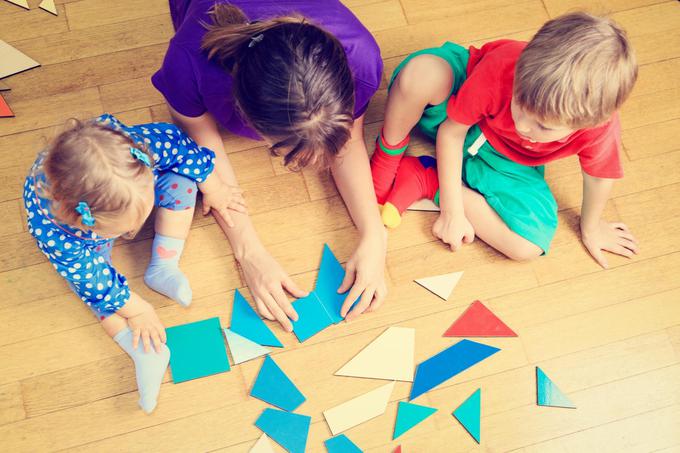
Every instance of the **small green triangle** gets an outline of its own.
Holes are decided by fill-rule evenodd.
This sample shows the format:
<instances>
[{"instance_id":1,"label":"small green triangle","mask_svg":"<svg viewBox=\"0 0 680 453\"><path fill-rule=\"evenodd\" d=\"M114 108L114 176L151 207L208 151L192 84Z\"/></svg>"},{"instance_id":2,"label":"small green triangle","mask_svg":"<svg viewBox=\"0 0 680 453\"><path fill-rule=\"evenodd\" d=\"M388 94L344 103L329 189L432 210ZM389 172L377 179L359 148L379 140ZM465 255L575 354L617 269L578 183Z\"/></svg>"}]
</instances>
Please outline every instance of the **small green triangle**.
<instances>
[{"instance_id":1,"label":"small green triangle","mask_svg":"<svg viewBox=\"0 0 680 453\"><path fill-rule=\"evenodd\" d=\"M475 440L480 444L480 426L481 404L481 389L477 389L474 393L463 402L452 414L462 425Z\"/></svg>"},{"instance_id":2,"label":"small green triangle","mask_svg":"<svg viewBox=\"0 0 680 453\"><path fill-rule=\"evenodd\" d=\"M428 407L406 402L399 402L396 421L393 435L393 439L397 438L407 431L414 427L414 426L427 418L437 411L437 409Z\"/></svg>"},{"instance_id":3,"label":"small green triangle","mask_svg":"<svg viewBox=\"0 0 680 453\"><path fill-rule=\"evenodd\" d=\"M536 367L537 399L537 404L540 406L544 406L570 408L576 408L572 401L568 398L540 368Z\"/></svg>"}]
</instances>

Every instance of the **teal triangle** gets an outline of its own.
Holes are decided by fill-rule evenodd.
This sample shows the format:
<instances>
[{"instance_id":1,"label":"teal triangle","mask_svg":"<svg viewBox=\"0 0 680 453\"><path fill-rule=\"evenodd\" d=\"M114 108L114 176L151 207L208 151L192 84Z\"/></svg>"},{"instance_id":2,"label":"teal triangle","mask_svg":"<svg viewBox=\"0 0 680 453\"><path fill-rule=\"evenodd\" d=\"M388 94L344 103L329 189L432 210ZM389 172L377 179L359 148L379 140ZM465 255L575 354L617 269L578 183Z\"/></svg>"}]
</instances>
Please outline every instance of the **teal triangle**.
<instances>
[{"instance_id":1,"label":"teal triangle","mask_svg":"<svg viewBox=\"0 0 680 453\"><path fill-rule=\"evenodd\" d=\"M238 290L235 290L233 306L230 330L254 342L264 346L283 347L282 344L248 303Z\"/></svg>"},{"instance_id":2,"label":"teal triangle","mask_svg":"<svg viewBox=\"0 0 680 453\"><path fill-rule=\"evenodd\" d=\"M304 453L306 448L307 439L311 420L311 416L302 415L266 408L257 420L255 425L290 453Z\"/></svg>"},{"instance_id":3,"label":"teal triangle","mask_svg":"<svg viewBox=\"0 0 680 453\"><path fill-rule=\"evenodd\" d=\"M453 415L476 441L478 444L480 441L480 426L481 404L481 389L477 389L474 393L463 402L453 413Z\"/></svg>"},{"instance_id":4,"label":"teal triangle","mask_svg":"<svg viewBox=\"0 0 680 453\"><path fill-rule=\"evenodd\" d=\"M399 402L393 437L394 440L413 427L427 418L437 411L437 409L428 407L406 402Z\"/></svg>"},{"instance_id":5,"label":"teal triangle","mask_svg":"<svg viewBox=\"0 0 680 453\"><path fill-rule=\"evenodd\" d=\"M236 365L244 362L270 353L270 350L226 328L223 329L233 359L234 365Z\"/></svg>"},{"instance_id":6,"label":"teal triangle","mask_svg":"<svg viewBox=\"0 0 680 453\"><path fill-rule=\"evenodd\" d=\"M293 411L303 403L306 399L294 384L274 361L270 356L266 356L252 389L250 395L275 406L287 411Z\"/></svg>"},{"instance_id":7,"label":"teal triangle","mask_svg":"<svg viewBox=\"0 0 680 453\"><path fill-rule=\"evenodd\" d=\"M327 439L324 443L328 453L362 453L362 450L355 444L344 434L340 434L340 435Z\"/></svg>"},{"instance_id":8,"label":"teal triangle","mask_svg":"<svg viewBox=\"0 0 680 453\"><path fill-rule=\"evenodd\" d=\"M537 404L540 406L545 406L569 408L577 408L574 404L553 382L539 367L536 367L537 399Z\"/></svg>"}]
</instances>

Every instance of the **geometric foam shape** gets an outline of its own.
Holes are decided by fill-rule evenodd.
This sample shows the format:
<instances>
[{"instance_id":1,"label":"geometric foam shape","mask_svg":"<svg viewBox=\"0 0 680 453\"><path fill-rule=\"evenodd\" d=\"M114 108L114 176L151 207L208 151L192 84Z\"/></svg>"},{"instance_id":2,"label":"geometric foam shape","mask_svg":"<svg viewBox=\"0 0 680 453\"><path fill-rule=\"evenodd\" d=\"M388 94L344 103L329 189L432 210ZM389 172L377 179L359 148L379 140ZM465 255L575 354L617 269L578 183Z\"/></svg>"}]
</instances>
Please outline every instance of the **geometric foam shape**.
<instances>
[{"instance_id":1,"label":"geometric foam shape","mask_svg":"<svg viewBox=\"0 0 680 453\"><path fill-rule=\"evenodd\" d=\"M0 117L14 117L14 114L2 96L1 94L0 96Z\"/></svg>"},{"instance_id":2,"label":"geometric foam shape","mask_svg":"<svg viewBox=\"0 0 680 453\"><path fill-rule=\"evenodd\" d=\"M249 453L275 453L270 443L267 435L264 432L255 444L249 451Z\"/></svg>"},{"instance_id":3,"label":"geometric foam shape","mask_svg":"<svg viewBox=\"0 0 680 453\"><path fill-rule=\"evenodd\" d=\"M230 370L226 349L221 333L219 318L215 317L187 324L170 327L166 329L167 337L167 345L171 352L170 365L173 382L178 383Z\"/></svg>"},{"instance_id":4,"label":"geometric foam shape","mask_svg":"<svg viewBox=\"0 0 680 453\"><path fill-rule=\"evenodd\" d=\"M410 401L470 367L494 354L501 349L472 341L464 339L422 362L417 367L414 381L409 398Z\"/></svg>"},{"instance_id":5,"label":"geometric foam shape","mask_svg":"<svg viewBox=\"0 0 680 453\"><path fill-rule=\"evenodd\" d=\"M478 443L480 443L480 426L481 404L481 389L477 389L474 393L463 402L452 414Z\"/></svg>"},{"instance_id":6,"label":"geometric foam shape","mask_svg":"<svg viewBox=\"0 0 680 453\"><path fill-rule=\"evenodd\" d=\"M337 435L339 433L380 415L384 413L390 398L394 385L394 381L366 393L323 412L326 421L333 435Z\"/></svg>"},{"instance_id":7,"label":"geometric foam shape","mask_svg":"<svg viewBox=\"0 0 680 453\"><path fill-rule=\"evenodd\" d=\"M254 424L272 439L288 451L292 453L304 453L306 446L308 433L311 420L310 416L303 415L276 410L277 409L266 408Z\"/></svg>"},{"instance_id":8,"label":"geometric foam shape","mask_svg":"<svg viewBox=\"0 0 680 453\"><path fill-rule=\"evenodd\" d=\"M0 39L0 79L38 66L40 66L40 64L10 45Z\"/></svg>"},{"instance_id":9,"label":"geometric foam shape","mask_svg":"<svg viewBox=\"0 0 680 453\"><path fill-rule=\"evenodd\" d=\"M346 376L393 380L412 382L415 368L414 362L415 328L389 327L334 374L340 376Z\"/></svg>"},{"instance_id":10,"label":"geometric foam shape","mask_svg":"<svg viewBox=\"0 0 680 453\"><path fill-rule=\"evenodd\" d=\"M251 390L250 395L263 401L287 411L293 411L301 405L306 399L294 384L274 361L270 356L266 356Z\"/></svg>"},{"instance_id":11,"label":"geometric foam shape","mask_svg":"<svg viewBox=\"0 0 680 453\"><path fill-rule=\"evenodd\" d=\"M422 199L415 202L408 207L407 210L414 211L440 212L440 208L431 200L427 199Z\"/></svg>"},{"instance_id":12,"label":"geometric foam shape","mask_svg":"<svg viewBox=\"0 0 680 453\"><path fill-rule=\"evenodd\" d=\"M397 446L393 452L394 453L402 453L402 448L400 444L399 446Z\"/></svg>"},{"instance_id":13,"label":"geometric foam shape","mask_svg":"<svg viewBox=\"0 0 680 453\"><path fill-rule=\"evenodd\" d=\"M56 16L58 13L55 5L54 0L44 0L39 4L39 8L40 8Z\"/></svg>"},{"instance_id":14,"label":"geometric foam shape","mask_svg":"<svg viewBox=\"0 0 680 453\"><path fill-rule=\"evenodd\" d=\"M340 312L349 290L344 293L338 294L337 291L341 285L346 273L344 268L337 259L327 244L324 244L320 266L314 291L325 308L332 322L336 324L343 320ZM356 304L358 298L352 305Z\"/></svg>"},{"instance_id":15,"label":"geometric foam shape","mask_svg":"<svg viewBox=\"0 0 680 453\"><path fill-rule=\"evenodd\" d=\"M278 339L257 314L237 289L234 295L231 323L230 330L254 342L264 346L279 347L284 347Z\"/></svg>"},{"instance_id":16,"label":"geometric foam shape","mask_svg":"<svg viewBox=\"0 0 680 453\"><path fill-rule=\"evenodd\" d=\"M480 301L476 300L463 312L446 331L443 336L448 337L515 337L518 335L511 329L483 304Z\"/></svg>"},{"instance_id":17,"label":"geometric foam shape","mask_svg":"<svg viewBox=\"0 0 680 453\"><path fill-rule=\"evenodd\" d=\"M437 409L406 402L399 402L395 425L393 435L393 440L397 438L410 429L436 412Z\"/></svg>"},{"instance_id":18,"label":"geometric foam shape","mask_svg":"<svg viewBox=\"0 0 680 453\"><path fill-rule=\"evenodd\" d=\"M226 328L223 329L235 366L236 365L270 353L270 350Z\"/></svg>"},{"instance_id":19,"label":"geometric foam shape","mask_svg":"<svg viewBox=\"0 0 680 453\"><path fill-rule=\"evenodd\" d=\"M569 408L577 408L574 404L540 368L536 366L537 403L537 405L542 406Z\"/></svg>"},{"instance_id":20,"label":"geometric foam shape","mask_svg":"<svg viewBox=\"0 0 680 453\"><path fill-rule=\"evenodd\" d=\"M301 343L309 338L333 324L333 320L329 315L326 309L317 296L316 292L312 291L306 296L295 301L292 305L298 315L298 321L292 321L293 328L293 332Z\"/></svg>"},{"instance_id":21,"label":"geometric foam shape","mask_svg":"<svg viewBox=\"0 0 680 453\"><path fill-rule=\"evenodd\" d=\"M362 450L348 438L343 434L338 435L338 436L327 439L324 443L328 453L362 453Z\"/></svg>"},{"instance_id":22,"label":"geometric foam shape","mask_svg":"<svg viewBox=\"0 0 680 453\"><path fill-rule=\"evenodd\" d=\"M458 282L463 275L463 271L417 279L416 278L415 282L444 300L447 301Z\"/></svg>"},{"instance_id":23,"label":"geometric foam shape","mask_svg":"<svg viewBox=\"0 0 680 453\"><path fill-rule=\"evenodd\" d=\"M25 9L29 10L30 8L28 4L27 0L5 0L8 1L8 2L21 7Z\"/></svg>"}]
</instances>

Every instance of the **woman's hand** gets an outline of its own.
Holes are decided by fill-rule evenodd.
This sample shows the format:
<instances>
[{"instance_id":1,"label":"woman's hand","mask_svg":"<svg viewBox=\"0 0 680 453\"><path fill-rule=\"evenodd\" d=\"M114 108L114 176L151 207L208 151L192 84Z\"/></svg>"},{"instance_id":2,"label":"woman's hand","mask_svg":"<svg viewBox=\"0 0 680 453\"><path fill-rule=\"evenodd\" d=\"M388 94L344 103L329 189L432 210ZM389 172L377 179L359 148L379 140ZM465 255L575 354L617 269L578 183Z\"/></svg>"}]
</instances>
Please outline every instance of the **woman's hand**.
<instances>
[{"instance_id":1,"label":"woman's hand","mask_svg":"<svg viewBox=\"0 0 680 453\"><path fill-rule=\"evenodd\" d=\"M148 302L144 301L138 304L139 312L133 316L127 318L128 324L133 333L133 348L136 349L139 343L140 336L144 346L144 350L147 354L150 350L152 341L156 352L160 353L162 344L166 343L166 334L165 329L152 306Z\"/></svg>"},{"instance_id":2,"label":"woman's hand","mask_svg":"<svg viewBox=\"0 0 680 453\"><path fill-rule=\"evenodd\" d=\"M210 212L211 208L218 212L220 216L224 219L228 226L233 227L234 223L229 211L230 210L243 213L247 213L246 203L243 194L243 190L236 186L231 186L224 183L217 176L211 175L202 183L199 183L199 188L203 194L202 209L203 215L207 215Z\"/></svg>"}]
</instances>

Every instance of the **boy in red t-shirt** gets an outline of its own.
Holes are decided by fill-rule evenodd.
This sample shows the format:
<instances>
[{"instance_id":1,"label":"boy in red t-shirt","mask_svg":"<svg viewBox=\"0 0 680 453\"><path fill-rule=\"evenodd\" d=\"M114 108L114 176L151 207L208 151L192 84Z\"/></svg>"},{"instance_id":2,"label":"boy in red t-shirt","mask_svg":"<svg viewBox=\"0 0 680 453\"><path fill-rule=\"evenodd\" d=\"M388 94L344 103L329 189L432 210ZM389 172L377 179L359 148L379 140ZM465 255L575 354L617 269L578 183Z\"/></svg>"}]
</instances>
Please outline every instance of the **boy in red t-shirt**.
<instances>
[{"instance_id":1,"label":"boy in red t-shirt","mask_svg":"<svg viewBox=\"0 0 680 453\"><path fill-rule=\"evenodd\" d=\"M397 227L402 214L411 203L422 198L433 199L442 210L433 227L434 234L454 250L478 237L513 260L527 260L547 252L557 226L557 205L544 178L544 163L577 153L582 168L583 192L581 230L583 243L598 263L607 268L603 250L630 257L638 250L637 242L624 224L605 222L601 217L614 180L623 176L619 155L621 146L618 110L631 91L637 77L637 66L633 52L623 30L611 21L584 13L571 13L547 22L529 42L501 40L467 50L453 43L413 53L399 65L392 76L384 123L371 163L374 185L385 226ZM410 131L417 124L426 135L436 140L437 161L428 156L402 158L408 144Z\"/></svg>"}]
</instances>

